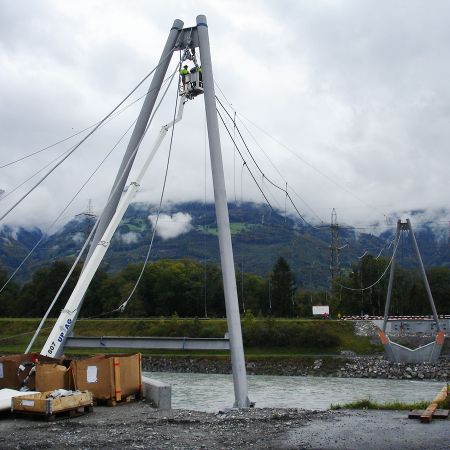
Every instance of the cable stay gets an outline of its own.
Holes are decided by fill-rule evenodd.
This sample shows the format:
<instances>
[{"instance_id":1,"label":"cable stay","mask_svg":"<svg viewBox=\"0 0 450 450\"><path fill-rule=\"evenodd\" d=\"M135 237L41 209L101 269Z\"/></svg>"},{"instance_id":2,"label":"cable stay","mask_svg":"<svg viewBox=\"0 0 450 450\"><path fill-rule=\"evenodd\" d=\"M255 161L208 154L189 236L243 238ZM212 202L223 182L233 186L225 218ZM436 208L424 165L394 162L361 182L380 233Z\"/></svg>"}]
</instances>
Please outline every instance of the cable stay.
<instances>
[{"instance_id":1,"label":"cable stay","mask_svg":"<svg viewBox=\"0 0 450 450\"><path fill-rule=\"evenodd\" d=\"M10 166L29 158L33 156L55 147L79 135L100 124L103 120L100 120L76 132L42 148L32 152L17 159L0 165L0 169ZM140 96L122 108L118 110L115 114L111 115L108 121L104 122L101 126L102 127L121 114L142 99L147 96L152 92L158 90L154 88L146 91L146 93ZM163 85L172 77L170 75L164 80ZM155 70L160 64L153 69Z\"/></svg>"},{"instance_id":2,"label":"cable stay","mask_svg":"<svg viewBox=\"0 0 450 450\"><path fill-rule=\"evenodd\" d=\"M4 290L9 283L15 276L21 268L39 246L49 234L50 232L63 215L68 209L85 187L91 180L108 158L113 152L128 133L134 124L136 120L135 120L122 135L116 143L97 166L87 179L85 180L77 191L67 204L64 207L58 215L49 226L43 233L41 237L31 249L11 275L0 289L0 293Z\"/></svg>"},{"instance_id":3,"label":"cable stay","mask_svg":"<svg viewBox=\"0 0 450 450\"><path fill-rule=\"evenodd\" d=\"M369 209L373 210L383 215L383 218L387 216L375 207L370 205L363 200L358 196L351 191L346 187L336 181L299 155L287 146L272 135L266 130L258 125L250 119L241 113L238 113L239 116L246 120L255 127L295 157L300 160L306 165L315 171L330 182L335 185L349 194ZM235 110L232 104L227 98L223 92L223 91L216 82L216 85L230 107Z\"/></svg>"},{"instance_id":4,"label":"cable stay","mask_svg":"<svg viewBox=\"0 0 450 450\"><path fill-rule=\"evenodd\" d=\"M255 137L251 132L244 122L239 118L240 121L243 126L254 142L259 148L262 152L273 168L277 172L280 177L285 183L287 186L288 182L278 168L273 162L267 153L259 143ZM290 190L297 196L299 200L305 204L305 205L311 212L319 221L319 222L324 223L324 222L320 217L308 203L290 186ZM236 111L234 111L234 116L236 116Z\"/></svg>"},{"instance_id":5,"label":"cable stay","mask_svg":"<svg viewBox=\"0 0 450 450\"><path fill-rule=\"evenodd\" d=\"M248 165L247 162L233 139L232 133L231 133L226 124L219 110L217 109L216 108L217 113L223 124L234 145L235 145L238 152L243 162L243 167L245 166L250 174L262 195L269 206L273 211L273 208L271 204L254 175Z\"/></svg>"},{"instance_id":6,"label":"cable stay","mask_svg":"<svg viewBox=\"0 0 450 450\"><path fill-rule=\"evenodd\" d=\"M366 249L363 254L361 256L357 257L360 261L361 260L368 254L368 252Z\"/></svg>"},{"instance_id":7,"label":"cable stay","mask_svg":"<svg viewBox=\"0 0 450 450\"><path fill-rule=\"evenodd\" d=\"M258 170L271 185L282 192L285 193L286 197L289 201L295 210L297 214L303 221L306 224L313 228L317 228L317 227L308 222L300 212L294 202L292 198L287 189L280 186L275 183L269 178L265 175L261 168L253 156L239 128L236 125L236 129L245 147L253 162ZM220 105L231 120L233 120L231 116L224 106L220 100L216 95L216 98ZM224 122L221 115L222 122ZM228 133L230 136L231 137L230 133Z\"/></svg>"},{"instance_id":8,"label":"cable stay","mask_svg":"<svg viewBox=\"0 0 450 450\"><path fill-rule=\"evenodd\" d=\"M33 174L26 179L15 187L4 194L0 197L0 201L3 201L40 173L66 154L73 149L73 146L60 154L49 162L43 166ZM95 126L98 122L77 133L56 143L11 162L3 166L0 166L0 168L8 166L23 160L43 151L54 147L60 143L64 142L77 135ZM149 93L155 89L147 91L148 92L117 112L116 114L112 116L105 122L99 127L99 129L103 127L109 123L115 118L138 101L149 94ZM172 75L170 75L164 80L163 85L167 83L171 78ZM130 127L136 123L137 118Z\"/></svg>"},{"instance_id":9,"label":"cable stay","mask_svg":"<svg viewBox=\"0 0 450 450\"><path fill-rule=\"evenodd\" d=\"M36 183L17 201L0 217L0 222L12 211L32 192L60 165L76 150L90 137L99 129L101 125L109 119L134 93L150 76L162 63L162 61L140 81L124 99L119 102L95 127L82 139L57 163ZM174 49L172 49L168 54L164 56L163 60L164 60L171 56Z\"/></svg>"},{"instance_id":10,"label":"cable stay","mask_svg":"<svg viewBox=\"0 0 450 450\"><path fill-rule=\"evenodd\" d=\"M50 313L60 296L81 258L92 238L93 234L94 234L99 222L99 218L98 217L94 225L77 256L59 289L40 322L24 353L26 354L29 353L33 345Z\"/></svg>"},{"instance_id":11,"label":"cable stay","mask_svg":"<svg viewBox=\"0 0 450 450\"><path fill-rule=\"evenodd\" d=\"M78 255L69 272L46 312L28 347L30 349L34 341L41 330L46 318L53 308L64 288L69 280L70 276L80 259L85 249L90 242L97 228L101 218L102 215L98 216L93 228L90 233ZM147 132L162 102L166 95L169 88L178 69L178 64L176 70L171 74L169 82L146 127L144 134L135 149L133 154L137 153L139 146ZM136 118L113 148L104 159L89 178L83 185L77 193L76 196L92 177L100 167L106 159L118 145L136 122ZM32 253L42 241L42 237L26 257L1 289L0 292L4 289L9 282ZM120 184L116 184L108 199L107 204L111 201L112 195L118 188ZM64 210L51 226L53 226L65 210ZM127 162L127 166L131 165L131 160ZM123 171L121 178L123 178L125 174ZM111 312L117 311L119 309L117 308Z\"/></svg>"},{"instance_id":12,"label":"cable stay","mask_svg":"<svg viewBox=\"0 0 450 450\"><path fill-rule=\"evenodd\" d=\"M130 130L132 126L136 123L137 118L119 139L111 150L96 168L91 175L83 184L71 200L47 229L39 240L25 257L0 290L0 294L7 285L14 277L16 274L37 248L48 234L55 224L57 223L64 213L86 185L88 183L110 155L120 143L125 136ZM139 146L147 132L152 122L154 117L160 106L179 67L172 73L169 84L167 86L154 112L150 118L145 131L138 145L134 150L134 154L137 153ZM111 194L117 191L119 185L115 185ZM131 161L129 161L125 168L131 165ZM107 205L111 200L111 195L107 201ZM119 179L123 179L124 175L123 173ZM100 221L101 214L98 219Z\"/></svg>"},{"instance_id":13,"label":"cable stay","mask_svg":"<svg viewBox=\"0 0 450 450\"><path fill-rule=\"evenodd\" d=\"M130 182L127 189L122 196L115 212L101 239L95 248L90 259L86 263L78 281L66 305L54 326L45 344L41 353L46 355L55 357L61 354L67 334L70 332L77 316L78 310L87 289L110 244L113 235L123 217L127 208L137 192L144 176L157 151L161 145L169 129L182 119L184 105L187 100L184 97L180 104L177 116L170 122L162 127L149 155L142 165L140 170L134 181Z\"/></svg>"},{"instance_id":14,"label":"cable stay","mask_svg":"<svg viewBox=\"0 0 450 450\"><path fill-rule=\"evenodd\" d=\"M181 121L184 104L188 99L192 99L204 91L199 91L195 86L194 86L190 89L184 90L181 96L182 100L181 99L180 109L176 118L176 113L178 104L179 92L177 94L175 104L173 120L172 119L171 133L168 156L165 171L162 190L161 191L160 199L155 222L152 233L151 239L141 270L137 279L127 298L117 309L117 311L122 312L124 311L131 299L141 280L150 257L151 252L156 234L160 215L162 210L162 205L164 197L166 185L172 150L173 141L175 126L177 122Z\"/></svg>"}]
</instances>

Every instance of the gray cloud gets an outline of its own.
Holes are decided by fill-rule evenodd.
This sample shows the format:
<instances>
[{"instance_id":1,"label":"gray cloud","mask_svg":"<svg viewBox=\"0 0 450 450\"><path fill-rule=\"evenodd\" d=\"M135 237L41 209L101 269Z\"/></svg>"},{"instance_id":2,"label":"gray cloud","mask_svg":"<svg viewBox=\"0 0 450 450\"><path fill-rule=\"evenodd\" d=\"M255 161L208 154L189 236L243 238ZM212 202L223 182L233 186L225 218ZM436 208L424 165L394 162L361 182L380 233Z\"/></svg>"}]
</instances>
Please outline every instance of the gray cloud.
<instances>
[{"instance_id":1,"label":"gray cloud","mask_svg":"<svg viewBox=\"0 0 450 450\"><path fill-rule=\"evenodd\" d=\"M446 207L450 133L450 95L448 91L450 30L447 23L450 6L446 1L434 1L432 7L422 2L362 1L236 1L219 2L195 1L157 3L137 0L128 1L68 2L30 0L26 2L2 2L0 20L0 134L0 163L20 157L98 121L156 64L173 19L184 18L186 27L194 24L196 13L207 14L216 80L235 109L290 149L278 144L250 122L242 119L270 159L266 157L238 121L264 174L283 186L286 181L303 214L328 221L331 208L336 208L341 221L354 224L381 220L392 211ZM32 224L47 227L136 116L140 104L135 105L98 132L3 222L13 225ZM212 199L213 195L205 137L202 98L187 105L183 121L176 127L165 201ZM84 210L87 199L92 198L97 211L104 205L127 141L123 141L63 217L61 222ZM264 200L244 169L225 131L221 131L228 199ZM9 191L69 146L75 140L1 171L0 188ZM168 149L166 140L144 180L136 200L155 203L159 199ZM140 165L160 126L172 118L175 92L171 89L138 155L136 166ZM257 175L274 207L284 208L284 196ZM15 197L0 201L2 213ZM299 200L296 193L313 208L315 215ZM145 92L144 86L134 98Z\"/></svg>"}]
</instances>

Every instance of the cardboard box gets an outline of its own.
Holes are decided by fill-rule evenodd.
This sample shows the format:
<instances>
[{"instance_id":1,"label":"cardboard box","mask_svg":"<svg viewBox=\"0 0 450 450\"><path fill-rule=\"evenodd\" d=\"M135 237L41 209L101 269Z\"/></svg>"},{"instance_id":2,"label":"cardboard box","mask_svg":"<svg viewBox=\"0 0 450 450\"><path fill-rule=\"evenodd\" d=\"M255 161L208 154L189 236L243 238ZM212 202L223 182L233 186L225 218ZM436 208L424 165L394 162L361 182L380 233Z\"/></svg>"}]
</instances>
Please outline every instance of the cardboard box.
<instances>
[{"instance_id":1,"label":"cardboard box","mask_svg":"<svg viewBox=\"0 0 450 450\"><path fill-rule=\"evenodd\" d=\"M93 402L92 392L80 392L71 396L54 398L47 398L51 392L44 392L42 393L36 393L12 398L11 407L12 412L42 414L47 416L70 410L76 409L83 406L92 406Z\"/></svg>"},{"instance_id":2,"label":"cardboard box","mask_svg":"<svg viewBox=\"0 0 450 450\"><path fill-rule=\"evenodd\" d=\"M71 369L59 364L40 364L36 364L35 383L35 390L41 392L52 391L56 389L63 389L70 390L74 389L74 383Z\"/></svg>"},{"instance_id":3,"label":"cardboard box","mask_svg":"<svg viewBox=\"0 0 450 450\"><path fill-rule=\"evenodd\" d=\"M131 355L99 355L85 359L71 362L71 367L74 379L76 389L92 391L95 400L104 400L121 401L132 395L140 395L142 378L141 369L141 353Z\"/></svg>"},{"instance_id":4,"label":"cardboard box","mask_svg":"<svg viewBox=\"0 0 450 450\"><path fill-rule=\"evenodd\" d=\"M0 356L0 389L6 388L19 390L24 384L32 390L35 390L35 383L34 370L32 370L37 362L42 363L52 363L59 362L60 360L39 355L35 353L28 354L8 355Z\"/></svg>"}]
</instances>

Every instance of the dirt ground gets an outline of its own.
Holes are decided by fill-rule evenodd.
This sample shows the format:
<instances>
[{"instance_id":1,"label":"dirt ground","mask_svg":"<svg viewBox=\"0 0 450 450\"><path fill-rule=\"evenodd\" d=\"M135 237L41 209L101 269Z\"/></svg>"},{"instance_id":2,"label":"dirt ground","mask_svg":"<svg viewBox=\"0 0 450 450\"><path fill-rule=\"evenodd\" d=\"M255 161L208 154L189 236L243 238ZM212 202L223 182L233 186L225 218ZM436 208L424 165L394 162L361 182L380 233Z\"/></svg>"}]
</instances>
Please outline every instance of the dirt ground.
<instances>
[{"instance_id":1,"label":"dirt ground","mask_svg":"<svg viewBox=\"0 0 450 450\"><path fill-rule=\"evenodd\" d=\"M294 409L266 409L230 410L224 413L213 414L182 410L158 411L145 402L119 405L115 408L95 407L93 413L73 419L65 419L50 423L22 419L0 418L0 449L20 449L73 448L82 449L99 448L124 449L128 448L155 449L360 449L450 449L450 420L436 420L429 424L422 424L418 421L407 419L407 412L377 411L309 411Z\"/></svg>"}]
</instances>

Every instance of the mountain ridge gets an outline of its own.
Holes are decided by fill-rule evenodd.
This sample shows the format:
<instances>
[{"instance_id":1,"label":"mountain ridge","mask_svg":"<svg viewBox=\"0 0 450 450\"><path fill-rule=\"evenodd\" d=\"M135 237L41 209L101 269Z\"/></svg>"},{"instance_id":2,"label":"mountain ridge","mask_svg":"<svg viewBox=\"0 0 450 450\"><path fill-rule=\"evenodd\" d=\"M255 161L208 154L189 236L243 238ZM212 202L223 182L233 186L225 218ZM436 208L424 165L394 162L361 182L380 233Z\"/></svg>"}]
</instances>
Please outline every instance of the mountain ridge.
<instances>
[{"instance_id":1,"label":"mountain ridge","mask_svg":"<svg viewBox=\"0 0 450 450\"><path fill-rule=\"evenodd\" d=\"M322 289L328 286L329 280L330 228L326 224L317 227L306 224L299 218L271 210L267 205L251 203L229 204L230 226L237 269L261 275L267 275L278 257L283 256L289 262L299 284L309 289ZM219 252L214 205L197 202L185 202L168 205L161 214L150 260L190 258L219 264ZM150 242L157 208L153 205L142 203L132 203L128 209L112 240L102 265L105 270L115 272L131 263L142 264ZM63 228L50 236L46 236L18 274L17 280L22 282L29 279L34 270L43 265L48 265L59 259L74 259L94 223L94 218L81 214L65 224ZM374 255L389 256L392 249L389 245L395 233L395 224L378 235L362 232L356 228L342 226L338 231L343 248L340 252L341 267L344 272L366 252ZM10 227L4 226L0 231L0 259L4 268L10 273L19 265L43 234L39 228ZM426 267L437 265L450 267L450 246L448 240L448 232L443 226L437 229L433 222L414 230ZM412 251L402 242L401 264L407 267L414 264Z\"/></svg>"}]
</instances>

